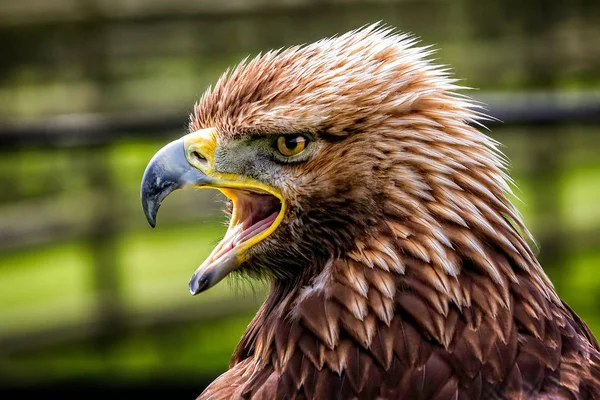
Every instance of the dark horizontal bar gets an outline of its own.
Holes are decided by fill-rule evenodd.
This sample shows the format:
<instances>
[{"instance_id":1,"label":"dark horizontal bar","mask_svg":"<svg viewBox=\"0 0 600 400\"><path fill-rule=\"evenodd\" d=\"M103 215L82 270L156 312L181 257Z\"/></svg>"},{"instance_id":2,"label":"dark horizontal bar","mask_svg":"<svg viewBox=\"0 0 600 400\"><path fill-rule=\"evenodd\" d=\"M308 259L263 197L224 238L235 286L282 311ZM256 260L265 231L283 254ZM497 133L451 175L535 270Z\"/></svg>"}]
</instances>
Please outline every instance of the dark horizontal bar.
<instances>
[{"instance_id":1,"label":"dark horizontal bar","mask_svg":"<svg viewBox=\"0 0 600 400\"><path fill-rule=\"evenodd\" d=\"M188 118L188 111L173 111L160 114L152 112L117 115L87 114L65 115L27 122L10 122L0 125L0 150L8 150L20 147L88 147L108 144L116 140L133 139L163 138L186 129ZM487 113L499 120L486 122L487 126L507 125L592 124L600 124L600 92L579 94L545 93L489 94L479 96L475 99L487 105Z\"/></svg>"},{"instance_id":2,"label":"dark horizontal bar","mask_svg":"<svg viewBox=\"0 0 600 400\"><path fill-rule=\"evenodd\" d=\"M260 305L260 296L263 292L249 300L240 302L238 298L224 298L202 302L203 307L198 307L198 302L190 302L184 306L172 306L148 312L128 312L124 319L125 323L121 326L117 326L94 320L81 321L40 328L26 332L20 331L13 333L0 333L0 356L5 356L19 352L77 341L88 340L92 338L111 338L115 339L134 329L141 330L154 330L179 325L219 319L225 316L242 315L255 311Z\"/></svg>"},{"instance_id":3,"label":"dark horizontal bar","mask_svg":"<svg viewBox=\"0 0 600 400\"><path fill-rule=\"evenodd\" d=\"M524 92L502 93L489 93L476 96L476 99L487 105L488 114L499 120L486 125L534 125L579 123L584 124L600 124L600 92Z\"/></svg>"},{"instance_id":4,"label":"dark horizontal bar","mask_svg":"<svg viewBox=\"0 0 600 400\"><path fill-rule=\"evenodd\" d=\"M145 139L155 137L166 137L169 133L186 129L188 114L182 110L165 113L142 113L123 115L82 114L68 115L63 115L35 121L16 123L8 123L0 126L0 149L9 149L17 147L91 147L110 143L117 140L130 139Z\"/></svg>"}]
</instances>

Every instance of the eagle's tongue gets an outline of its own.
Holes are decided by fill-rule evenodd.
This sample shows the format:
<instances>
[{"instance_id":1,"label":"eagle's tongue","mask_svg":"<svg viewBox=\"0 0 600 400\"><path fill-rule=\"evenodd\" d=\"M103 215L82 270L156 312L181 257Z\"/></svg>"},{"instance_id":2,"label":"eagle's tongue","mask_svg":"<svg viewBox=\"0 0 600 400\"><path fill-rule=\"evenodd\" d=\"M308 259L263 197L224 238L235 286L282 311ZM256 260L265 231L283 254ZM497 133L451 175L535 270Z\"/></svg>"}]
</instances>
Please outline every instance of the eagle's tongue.
<instances>
[{"instance_id":1,"label":"eagle's tongue","mask_svg":"<svg viewBox=\"0 0 600 400\"><path fill-rule=\"evenodd\" d=\"M237 201L234 205L237 216L237 222L234 228L236 232L232 232L232 244L235 246L249 239L270 227L275 220L281 207L280 201L275 196L264 194L259 194L248 192L239 192L237 195ZM230 236L229 231L227 236Z\"/></svg>"},{"instance_id":2,"label":"eagle's tongue","mask_svg":"<svg viewBox=\"0 0 600 400\"><path fill-rule=\"evenodd\" d=\"M238 210L239 222L230 228L218 246L218 250L209 256L213 260L220 258L228 253L243 242L249 239L270 227L278 216L279 210L273 211L273 202L265 196L255 195L247 195L236 205L241 208Z\"/></svg>"},{"instance_id":3,"label":"eagle's tongue","mask_svg":"<svg viewBox=\"0 0 600 400\"><path fill-rule=\"evenodd\" d=\"M247 228L243 230L238 234L236 239L234 239L234 244L236 245L252 237L268 228L274 222L278 215L278 212L274 212L266 218L255 223Z\"/></svg>"}]
</instances>

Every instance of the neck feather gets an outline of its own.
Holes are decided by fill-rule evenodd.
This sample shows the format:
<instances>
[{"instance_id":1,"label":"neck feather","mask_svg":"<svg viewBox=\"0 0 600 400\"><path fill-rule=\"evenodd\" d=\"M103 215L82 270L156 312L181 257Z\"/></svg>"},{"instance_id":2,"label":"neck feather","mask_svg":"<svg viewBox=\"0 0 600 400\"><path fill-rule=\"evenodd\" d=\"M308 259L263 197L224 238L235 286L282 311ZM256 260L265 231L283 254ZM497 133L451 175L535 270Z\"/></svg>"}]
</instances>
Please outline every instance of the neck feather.
<instances>
[{"instance_id":1,"label":"neck feather","mask_svg":"<svg viewBox=\"0 0 600 400\"><path fill-rule=\"evenodd\" d=\"M484 318L498 316L500 309L510 309L514 292L525 291L531 285L546 301L560 304L559 300L525 241L511 224L503 224L503 229L495 228L493 237L487 229L469 228L439 220L435 231L412 220L388 220L375 236L357 242L356 247L344 257L328 261L317 275L300 280L273 280L268 297L247 329L233 356L232 365L252 356L259 363L276 367L284 364L305 333L318 340L314 343L303 342L305 346L321 346L324 351L330 351L339 346L343 336L368 349L381 326L390 327L397 314L402 313L415 322L419 330L444 346L448 346L451 333L445 325L453 310L470 310L462 315L475 326Z\"/></svg>"}]
</instances>

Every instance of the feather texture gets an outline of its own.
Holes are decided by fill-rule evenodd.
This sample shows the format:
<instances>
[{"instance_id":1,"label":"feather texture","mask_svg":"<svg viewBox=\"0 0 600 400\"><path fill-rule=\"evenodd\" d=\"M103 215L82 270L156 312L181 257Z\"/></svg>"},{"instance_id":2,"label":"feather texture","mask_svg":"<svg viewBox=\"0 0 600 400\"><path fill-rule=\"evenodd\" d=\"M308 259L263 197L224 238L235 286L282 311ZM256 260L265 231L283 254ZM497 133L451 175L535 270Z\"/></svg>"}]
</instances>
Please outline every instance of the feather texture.
<instances>
[{"instance_id":1,"label":"feather texture","mask_svg":"<svg viewBox=\"0 0 600 400\"><path fill-rule=\"evenodd\" d=\"M199 399L371 399L587 399L600 398L600 355L598 343L583 322L559 298L523 236L529 235L515 207L508 201L510 190L505 158L497 151L497 143L475 129L478 121L486 119L466 97L454 93L458 88L447 71L428 62L429 48L416 46L416 39L375 25L302 47L270 52L244 63L222 77L199 101L190 120L190 131L216 126L221 141L235 140L246 135L310 132L321 139L320 155L302 164L289 167L282 190L291 207L282 225L258 247L248 264L273 275L270 295L249 326L233 356L231 367L205 390Z\"/></svg>"}]
</instances>

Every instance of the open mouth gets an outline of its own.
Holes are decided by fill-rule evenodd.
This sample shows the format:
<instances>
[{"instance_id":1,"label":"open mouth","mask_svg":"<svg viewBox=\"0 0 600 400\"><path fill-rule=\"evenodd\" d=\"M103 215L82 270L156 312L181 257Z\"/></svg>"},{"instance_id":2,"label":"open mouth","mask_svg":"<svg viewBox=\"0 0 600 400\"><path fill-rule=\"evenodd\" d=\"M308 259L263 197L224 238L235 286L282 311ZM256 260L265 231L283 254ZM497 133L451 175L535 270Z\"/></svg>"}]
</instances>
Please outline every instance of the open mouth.
<instances>
[{"instance_id":1,"label":"open mouth","mask_svg":"<svg viewBox=\"0 0 600 400\"><path fill-rule=\"evenodd\" d=\"M233 209L230 223L225 236L213 251L215 259L233 250L238 251L243 251L254 245L271 234L275 230L276 226L275 222L280 213L282 208L282 204L281 200L269 193L259 189L229 189L221 188L221 192L225 194L233 203ZM213 258L211 253L209 260Z\"/></svg>"},{"instance_id":2,"label":"open mouth","mask_svg":"<svg viewBox=\"0 0 600 400\"><path fill-rule=\"evenodd\" d=\"M224 237L214 249L203 264L203 270L211 270L213 266L226 264L235 259L235 264L240 264L247 259L247 250L270 235L277 228L283 217L283 203L279 196L257 188L217 188L233 202L233 210L228 229ZM205 280L192 279L190 283L190 291L194 294L201 292L206 286L210 285L209 279Z\"/></svg>"}]
</instances>

